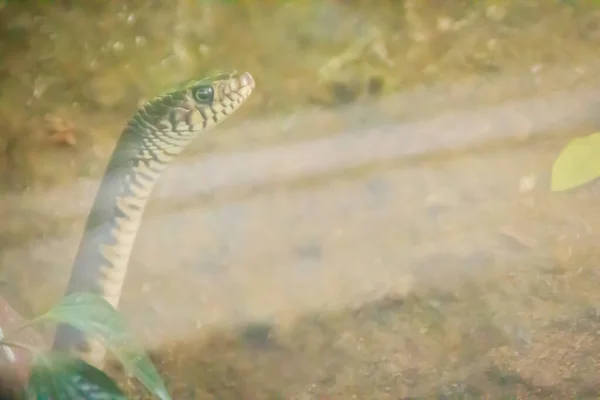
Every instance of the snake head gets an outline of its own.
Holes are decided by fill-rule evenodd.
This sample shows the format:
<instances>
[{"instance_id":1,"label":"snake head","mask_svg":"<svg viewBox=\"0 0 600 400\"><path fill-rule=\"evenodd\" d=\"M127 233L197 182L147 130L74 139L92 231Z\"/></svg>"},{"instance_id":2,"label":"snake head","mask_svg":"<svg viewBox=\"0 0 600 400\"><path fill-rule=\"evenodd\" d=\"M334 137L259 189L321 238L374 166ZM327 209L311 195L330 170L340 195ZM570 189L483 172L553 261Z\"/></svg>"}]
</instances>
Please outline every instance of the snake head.
<instances>
[{"instance_id":1,"label":"snake head","mask_svg":"<svg viewBox=\"0 0 600 400\"><path fill-rule=\"evenodd\" d=\"M250 72L240 73L220 73L203 79L190 82L172 91L157 97L145 103L138 111L130 121L127 131L120 139L127 145L117 145L118 153L117 158L130 160L136 157L143 159L175 156L200 132L209 128L224 120L238 109L251 94L255 86L254 80Z\"/></svg>"},{"instance_id":2,"label":"snake head","mask_svg":"<svg viewBox=\"0 0 600 400\"><path fill-rule=\"evenodd\" d=\"M252 75L248 72L242 73L231 72L227 73L218 73L200 80L192 81L147 103L141 111L154 118L153 124L162 132L177 131L198 132L218 123L225 119L240 107L253 91L255 84Z\"/></svg>"},{"instance_id":3,"label":"snake head","mask_svg":"<svg viewBox=\"0 0 600 400\"><path fill-rule=\"evenodd\" d=\"M254 79L249 72L239 74L235 72L219 73L200 80L191 81L173 90L146 102L136 114L132 122L138 122L141 128L148 128L159 133L164 132L197 133L222 121L239 108L251 94L255 86Z\"/></svg>"},{"instance_id":4,"label":"snake head","mask_svg":"<svg viewBox=\"0 0 600 400\"><path fill-rule=\"evenodd\" d=\"M219 122L232 113L249 97L253 90L255 85L253 77L247 72L241 74L233 73L220 73L201 80L188 83L183 90L190 105L199 112L192 115L194 124L202 124L204 129Z\"/></svg>"}]
</instances>

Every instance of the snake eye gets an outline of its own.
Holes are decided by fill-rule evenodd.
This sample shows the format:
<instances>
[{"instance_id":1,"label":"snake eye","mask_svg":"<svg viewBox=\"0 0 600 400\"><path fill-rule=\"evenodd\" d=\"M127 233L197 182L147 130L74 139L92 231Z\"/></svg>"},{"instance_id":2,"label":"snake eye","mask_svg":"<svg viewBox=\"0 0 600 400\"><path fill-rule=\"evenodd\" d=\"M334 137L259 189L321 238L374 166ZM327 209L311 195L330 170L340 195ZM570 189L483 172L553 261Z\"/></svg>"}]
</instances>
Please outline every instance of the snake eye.
<instances>
[{"instance_id":1,"label":"snake eye","mask_svg":"<svg viewBox=\"0 0 600 400\"><path fill-rule=\"evenodd\" d=\"M193 96L194 100L200 103L206 104L210 104L213 102L214 96L214 91L212 86L199 86L193 90Z\"/></svg>"}]
</instances>

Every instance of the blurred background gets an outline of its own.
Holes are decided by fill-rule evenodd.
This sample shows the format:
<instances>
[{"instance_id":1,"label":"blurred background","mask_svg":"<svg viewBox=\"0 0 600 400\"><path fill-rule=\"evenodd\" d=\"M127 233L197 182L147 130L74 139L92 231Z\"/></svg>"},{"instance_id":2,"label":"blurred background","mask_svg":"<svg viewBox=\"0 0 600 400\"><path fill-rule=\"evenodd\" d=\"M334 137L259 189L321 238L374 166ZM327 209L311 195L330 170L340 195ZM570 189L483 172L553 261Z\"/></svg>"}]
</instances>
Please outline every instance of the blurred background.
<instances>
[{"instance_id":1,"label":"blurred background","mask_svg":"<svg viewBox=\"0 0 600 400\"><path fill-rule=\"evenodd\" d=\"M4 1L0 5L0 293L27 317L43 312L61 297L98 181L122 129L140 102L217 68L252 72L258 86L251 98L233 117L192 144L160 181L145 215L131 261L121 308L152 355L174 399L598 398L600 394L600 300L597 247L600 224L597 184L566 193L551 193L549 181L553 160L570 139L598 130L600 97L600 3L588 1L307 0L303 1L215 0L127 1ZM132 394L140 389L121 378Z\"/></svg>"}]
</instances>

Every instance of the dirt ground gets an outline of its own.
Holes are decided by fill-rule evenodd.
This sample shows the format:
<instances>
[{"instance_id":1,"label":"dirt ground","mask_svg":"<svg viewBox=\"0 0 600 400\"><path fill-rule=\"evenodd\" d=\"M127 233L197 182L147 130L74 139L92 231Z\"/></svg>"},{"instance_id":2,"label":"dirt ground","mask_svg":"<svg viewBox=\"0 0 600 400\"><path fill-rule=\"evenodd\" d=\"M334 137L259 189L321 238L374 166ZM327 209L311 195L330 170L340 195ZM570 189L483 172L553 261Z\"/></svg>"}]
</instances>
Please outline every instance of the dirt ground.
<instances>
[{"instance_id":1,"label":"dirt ground","mask_svg":"<svg viewBox=\"0 0 600 400\"><path fill-rule=\"evenodd\" d=\"M216 309L227 323L195 331L151 352L174 399L247 399L600 398L599 356L600 330L596 235L600 222L594 185L566 195L554 195L546 189L552 161L568 137L597 128L596 104L590 104L589 119L566 133L440 157L432 156L414 169L387 164L303 183L301 188L283 185L263 191L237 208L255 211L242 232L226 226L219 207L229 206L216 197L211 205L195 205L195 214L210 215L187 235L204 242L203 267L212 271L186 272L166 280L166 273L155 269L153 279L164 287L162 295L195 298L194 273L213 283L215 265L228 264L230 271L219 277L226 288L203 286L210 300L184 312ZM448 99L423 97L429 107L379 109L380 115L346 117L347 107L384 100L390 95L442 83L468 82L471 77L528 76L532 82L519 88L520 96L545 95L597 83L600 7L587 1L379 1L265 2L261 1L207 2L180 0L172 2L90 2L85 6L63 2L3 2L0 11L0 191L14 197L99 177L122 127L140 101L211 69L233 68L253 72L258 88L246 107L224 125L236 130L264 118L280 118L278 129L253 130L249 135L214 135L186 156L191 160L207 153L226 154L342 134L352 125L368 128L385 114L397 121L434 118ZM67 225L54 214L38 215L24 205L2 203L4 221L22 220L28 231L0 228L3 292L21 311L39 312L58 291L42 287L45 275L14 261L67 262L65 243L52 252L37 254L33 238L50 243L72 229L47 229L46 220ZM268 264L276 260L301 264L316 276L328 276L320 286L302 275L305 297L314 297L317 310L260 314L261 310L289 307L290 284L270 280ZM312 128L282 134L286 119L308 109L327 109L332 113ZM515 92L469 87L471 104L504 104ZM388 280L352 304L332 305L326 302L362 283L381 282ZM137 252L151 258L151 239L147 235ZM130 299L144 298L144 291L129 284ZM135 398L144 398L133 384L123 381ZM558 69L565 72L544 80L546 71ZM393 272L406 263L408 273ZM185 238L174 231L172 241ZM168 321L168 310L157 320Z\"/></svg>"},{"instance_id":2,"label":"dirt ground","mask_svg":"<svg viewBox=\"0 0 600 400\"><path fill-rule=\"evenodd\" d=\"M0 145L0 176L3 187L22 189L68 182L80 176L99 176L120 129L140 101L212 69L251 70L260 86L236 121L255 115L285 115L308 106L330 107L389 94L434 82L453 82L467 77L528 72L534 73L562 65L585 79L595 70L597 42L600 36L599 17L595 2L573 1L526 2L522 1L382 1L376 7L365 1L343 1L266 3L258 0L201 2L180 0L173 2L138 2L116 3L96 1L84 7L66 2L5 2L0 15L0 33L5 38L0 45L2 94L0 98L0 117L3 128ZM210 150L218 151L298 139L276 134L247 139L218 138L204 145ZM545 82L544 91L559 88L564 82ZM309 129L303 138L311 137Z\"/></svg>"}]
</instances>

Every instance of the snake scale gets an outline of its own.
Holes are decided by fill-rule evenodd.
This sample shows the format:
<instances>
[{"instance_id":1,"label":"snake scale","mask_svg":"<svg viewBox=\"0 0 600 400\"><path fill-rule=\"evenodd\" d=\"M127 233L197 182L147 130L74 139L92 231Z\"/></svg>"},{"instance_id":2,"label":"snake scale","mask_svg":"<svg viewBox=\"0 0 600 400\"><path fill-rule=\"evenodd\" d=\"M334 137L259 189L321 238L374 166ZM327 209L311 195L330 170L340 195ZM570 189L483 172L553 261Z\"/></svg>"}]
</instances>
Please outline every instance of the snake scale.
<instances>
[{"instance_id":1,"label":"snake scale","mask_svg":"<svg viewBox=\"0 0 600 400\"><path fill-rule=\"evenodd\" d=\"M241 106L253 91L255 84L250 72L239 74L233 73L217 75L188 84L174 91L164 94L145 103L132 117L122 133L111 156L86 222L83 235L73 265L65 296L78 292L86 292L100 295L114 307L118 308L130 256L146 204L157 180L170 163L196 136L224 120ZM105 352L101 342L68 325L62 324L57 327L52 350L60 351L79 357L99 368L103 368Z\"/></svg>"}]
</instances>

